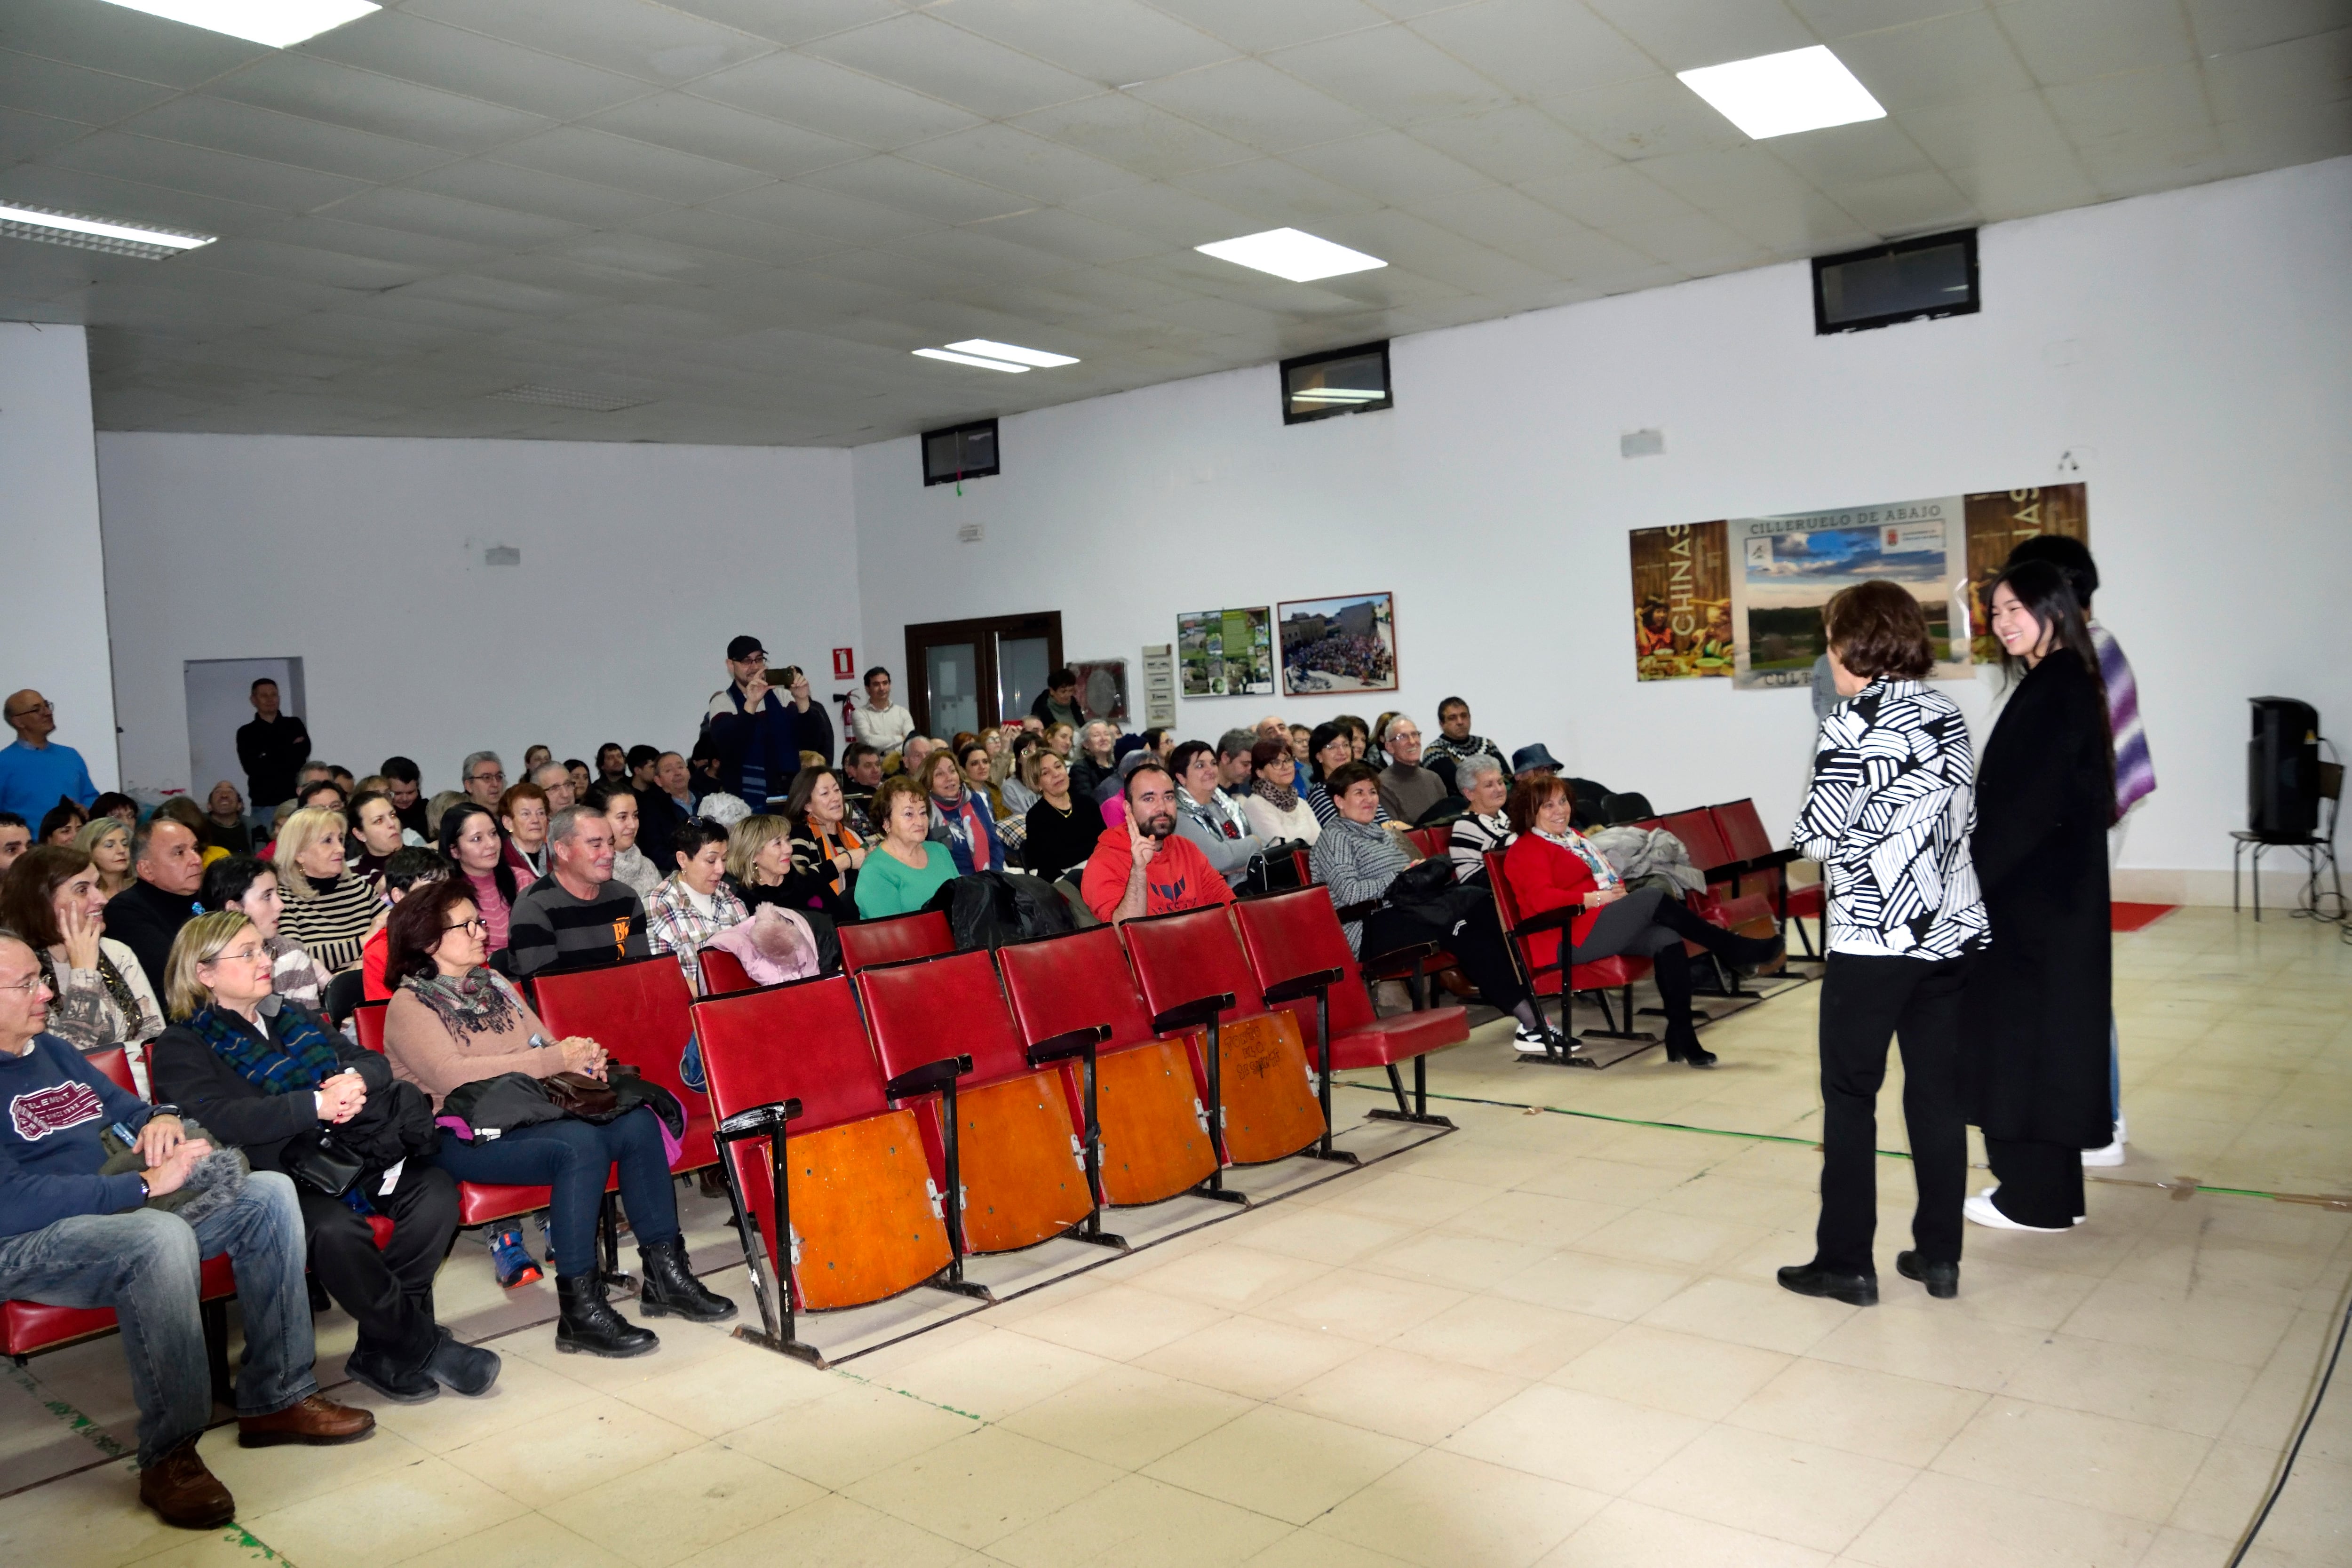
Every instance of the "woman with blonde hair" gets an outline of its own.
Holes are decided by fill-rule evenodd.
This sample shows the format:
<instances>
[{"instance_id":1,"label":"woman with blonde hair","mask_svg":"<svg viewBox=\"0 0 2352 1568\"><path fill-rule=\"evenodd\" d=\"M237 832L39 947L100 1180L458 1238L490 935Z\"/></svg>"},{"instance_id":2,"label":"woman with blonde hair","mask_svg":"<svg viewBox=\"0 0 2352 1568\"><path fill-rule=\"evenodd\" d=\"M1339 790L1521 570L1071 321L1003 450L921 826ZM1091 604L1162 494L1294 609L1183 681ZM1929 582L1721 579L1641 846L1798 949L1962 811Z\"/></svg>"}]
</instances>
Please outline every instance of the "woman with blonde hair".
<instances>
[{"instance_id":1,"label":"woman with blonde hair","mask_svg":"<svg viewBox=\"0 0 2352 1568\"><path fill-rule=\"evenodd\" d=\"M278 876L284 902L279 929L302 946L331 976L359 966L364 943L383 917L383 907L378 881L346 869L346 819L339 809L306 806L289 816L278 836L272 864Z\"/></svg>"},{"instance_id":2,"label":"woman with blonde hair","mask_svg":"<svg viewBox=\"0 0 2352 1568\"><path fill-rule=\"evenodd\" d=\"M460 1217L455 1183L425 1157L435 1142L430 1104L416 1091L396 1083L388 1059L336 1035L314 1012L275 994L271 961L260 931L240 912L199 915L184 926L172 945L166 986L177 1022L154 1047L153 1074L158 1094L199 1121L218 1142L241 1149L254 1170L286 1173L289 1149L332 1128L334 1142L362 1163L357 1184L370 1211L392 1220L392 1232L380 1247L362 1212L308 1180L294 1181L318 1284L359 1321L358 1340L345 1364L348 1375L385 1397L406 1404L431 1399L445 1386L467 1395L487 1393L501 1370L496 1353L459 1342L435 1321L432 1285Z\"/></svg>"},{"instance_id":3,"label":"woman with blonde hair","mask_svg":"<svg viewBox=\"0 0 2352 1568\"><path fill-rule=\"evenodd\" d=\"M763 904L794 905L787 886L792 862L792 823L783 816L762 813L751 815L730 827L726 859L728 886L748 910L754 910Z\"/></svg>"},{"instance_id":4,"label":"woman with blonde hair","mask_svg":"<svg viewBox=\"0 0 2352 1568\"><path fill-rule=\"evenodd\" d=\"M130 886L133 879L131 868L131 829L110 814L94 816L76 833L71 847L85 857L96 874L98 890L109 900Z\"/></svg>"}]
</instances>

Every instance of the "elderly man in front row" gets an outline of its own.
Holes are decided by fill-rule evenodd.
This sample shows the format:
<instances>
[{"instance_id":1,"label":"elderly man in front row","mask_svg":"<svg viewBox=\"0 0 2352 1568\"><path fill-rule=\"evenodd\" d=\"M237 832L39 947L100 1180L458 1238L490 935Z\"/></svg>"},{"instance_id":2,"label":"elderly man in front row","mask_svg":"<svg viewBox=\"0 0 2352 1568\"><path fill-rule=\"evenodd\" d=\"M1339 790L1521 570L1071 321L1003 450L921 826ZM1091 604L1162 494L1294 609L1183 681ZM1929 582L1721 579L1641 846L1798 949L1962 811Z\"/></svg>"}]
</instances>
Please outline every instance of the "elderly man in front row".
<instances>
[{"instance_id":1,"label":"elderly man in front row","mask_svg":"<svg viewBox=\"0 0 2352 1568\"><path fill-rule=\"evenodd\" d=\"M215 1529L234 1517L235 1501L196 1452L214 1404L199 1308L200 1258L226 1251L232 1258L247 1343L236 1390L241 1446L342 1443L368 1436L374 1416L317 1394L303 1223L291 1181L280 1173L251 1172L233 1197L201 1193L193 1222L151 1203L181 1191L213 1146L188 1137L171 1106L150 1106L111 1082L69 1045L43 1032L50 994L34 951L12 935L0 934L0 1297L68 1307L111 1308L117 1314L139 1418L140 1499L170 1525ZM111 1125L131 1135L141 1168L100 1175L109 1156L100 1135Z\"/></svg>"}]
</instances>

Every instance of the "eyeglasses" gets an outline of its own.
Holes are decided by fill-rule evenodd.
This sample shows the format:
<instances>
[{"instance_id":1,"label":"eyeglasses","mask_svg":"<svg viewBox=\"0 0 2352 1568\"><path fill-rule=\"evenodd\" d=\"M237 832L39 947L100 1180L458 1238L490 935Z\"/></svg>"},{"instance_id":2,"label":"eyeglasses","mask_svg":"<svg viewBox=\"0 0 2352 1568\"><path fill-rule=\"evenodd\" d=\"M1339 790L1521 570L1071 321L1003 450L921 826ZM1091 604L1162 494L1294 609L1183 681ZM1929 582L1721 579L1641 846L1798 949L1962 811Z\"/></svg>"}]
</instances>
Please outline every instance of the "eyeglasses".
<instances>
[{"instance_id":1,"label":"eyeglasses","mask_svg":"<svg viewBox=\"0 0 2352 1568\"><path fill-rule=\"evenodd\" d=\"M468 782L486 782L494 781L504 784L506 777L502 770L483 772L468 775Z\"/></svg>"},{"instance_id":2,"label":"eyeglasses","mask_svg":"<svg viewBox=\"0 0 2352 1568\"><path fill-rule=\"evenodd\" d=\"M469 931L480 933L486 933L488 930L487 921L478 914L477 916L463 921L445 923L441 929L446 931Z\"/></svg>"},{"instance_id":3,"label":"eyeglasses","mask_svg":"<svg viewBox=\"0 0 2352 1568\"><path fill-rule=\"evenodd\" d=\"M265 957L263 949L257 945L236 951L226 951L216 954L212 958L201 962L213 963L248 963Z\"/></svg>"},{"instance_id":4,"label":"eyeglasses","mask_svg":"<svg viewBox=\"0 0 2352 1568\"><path fill-rule=\"evenodd\" d=\"M45 982L37 973L22 981L15 983L0 984L0 992L9 991L23 992L28 995L37 990L46 988Z\"/></svg>"},{"instance_id":5,"label":"eyeglasses","mask_svg":"<svg viewBox=\"0 0 2352 1568\"><path fill-rule=\"evenodd\" d=\"M54 713L54 706L50 701L45 700L38 703L9 711L5 716L9 719L30 716L37 713Z\"/></svg>"}]
</instances>

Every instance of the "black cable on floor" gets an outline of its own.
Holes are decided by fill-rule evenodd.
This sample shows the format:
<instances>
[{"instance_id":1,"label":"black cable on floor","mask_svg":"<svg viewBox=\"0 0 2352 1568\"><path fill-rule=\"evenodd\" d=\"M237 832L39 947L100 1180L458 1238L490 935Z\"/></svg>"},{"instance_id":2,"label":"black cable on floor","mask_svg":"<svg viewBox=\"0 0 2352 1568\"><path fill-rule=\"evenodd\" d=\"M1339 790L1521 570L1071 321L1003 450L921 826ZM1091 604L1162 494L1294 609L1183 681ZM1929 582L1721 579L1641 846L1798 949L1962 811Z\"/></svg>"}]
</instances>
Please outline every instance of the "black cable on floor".
<instances>
[{"instance_id":1,"label":"black cable on floor","mask_svg":"<svg viewBox=\"0 0 2352 1568\"><path fill-rule=\"evenodd\" d=\"M2345 1344L2347 1330L2352 1330L2352 1294L2347 1294L2344 1316L2339 1326L2335 1344L2294 1442L2286 1453L2278 1477L2224 1568L2239 1568L2287 1484L2301 1449L2321 1409Z\"/></svg>"}]
</instances>

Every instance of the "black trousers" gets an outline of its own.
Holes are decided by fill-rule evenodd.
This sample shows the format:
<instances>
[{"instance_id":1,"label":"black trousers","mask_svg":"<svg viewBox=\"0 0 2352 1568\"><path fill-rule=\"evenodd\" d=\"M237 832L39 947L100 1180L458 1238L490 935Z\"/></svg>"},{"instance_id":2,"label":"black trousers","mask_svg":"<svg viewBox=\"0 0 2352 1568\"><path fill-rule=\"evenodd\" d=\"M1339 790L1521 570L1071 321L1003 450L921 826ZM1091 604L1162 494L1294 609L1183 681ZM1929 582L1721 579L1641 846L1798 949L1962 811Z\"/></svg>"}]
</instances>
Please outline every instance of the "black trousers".
<instances>
[{"instance_id":1,"label":"black trousers","mask_svg":"<svg viewBox=\"0 0 2352 1568\"><path fill-rule=\"evenodd\" d=\"M1763 962L1776 942L1746 937L1712 924L1664 889L1654 886L1633 889L1603 908L1583 942L1571 949L1572 963L1588 963L1622 954L1649 957L1668 1024L1667 1043L1673 1047L1696 1042L1693 1008L1694 983L1685 942L1696 942L1728 963Z\"/></svg>"},{"instance_id":2,"label":"black trousers","mask_svg":"<svg viewBox=\"0 0 2352 1568\"><path fill-rule=\"evenodd\" d=\"M457 1187L447 1173L418 1158L405 1163L399 1184L390 1195L368 1194L371 1204L394 1222L394 1233L381 1251L374 1244L369 1221L341 1201L295 1183L309 1238L311 1267L330 1297L358 1321L357 1347L385 1356L403 1368L421 1365L433 1351L436 1335L431 1295L436 1272L450 1248L459 1218Z\"/></svg>"},{"instance_id":3,"label":"black trousers","mask_svg":"<svg viewBox=\"0 0 2352 1568\"><path fill-rule=\"evenodd\" d=\"M1992 1203L2001 1213L2020 1224L2051 1229L2070 1229L2074 1218L2086 1213L2081 1148L2067 1144L2004 1140L1987 1135L1985 1142L1990 1167L2000 1185Z\"/></svg>"},{"instance_id":4,"label":"black trousers","mask_svg":"<svg viewBox=\"0 0 2352 1568\"><path fill-rule=\"evenodd\" d=\"M1367 959L1426 942L1434 942L1456 959L1464 975L1478 991L1486 1005L1508 1013L1528 996L1506 944L1491 894L1486 889L1455 888L1437 900L1378 910L1364 920L1358 952Z\"/></svg>"},{"instance_id":5,"label":"black trousers","mask_svg":"<svg viewBox=\"0 0 2352 1568\"><path fill-rule=\"evenodd\" d=\"M1823 1163L1815 1264L1840 1273L1874 1273L1876 1098L1884 1082L1889 1037L1898 1040L1905 1074L1903 1105L1917 1193L1912 1239L1924 1262L1958 1262L1961 1255L1962 1207L1966 1178L1966 1131L1955 1082L1966 959L1941 961L1832 952L1828 957L1820 1000Z\"/></svg>"}]
</instances>

